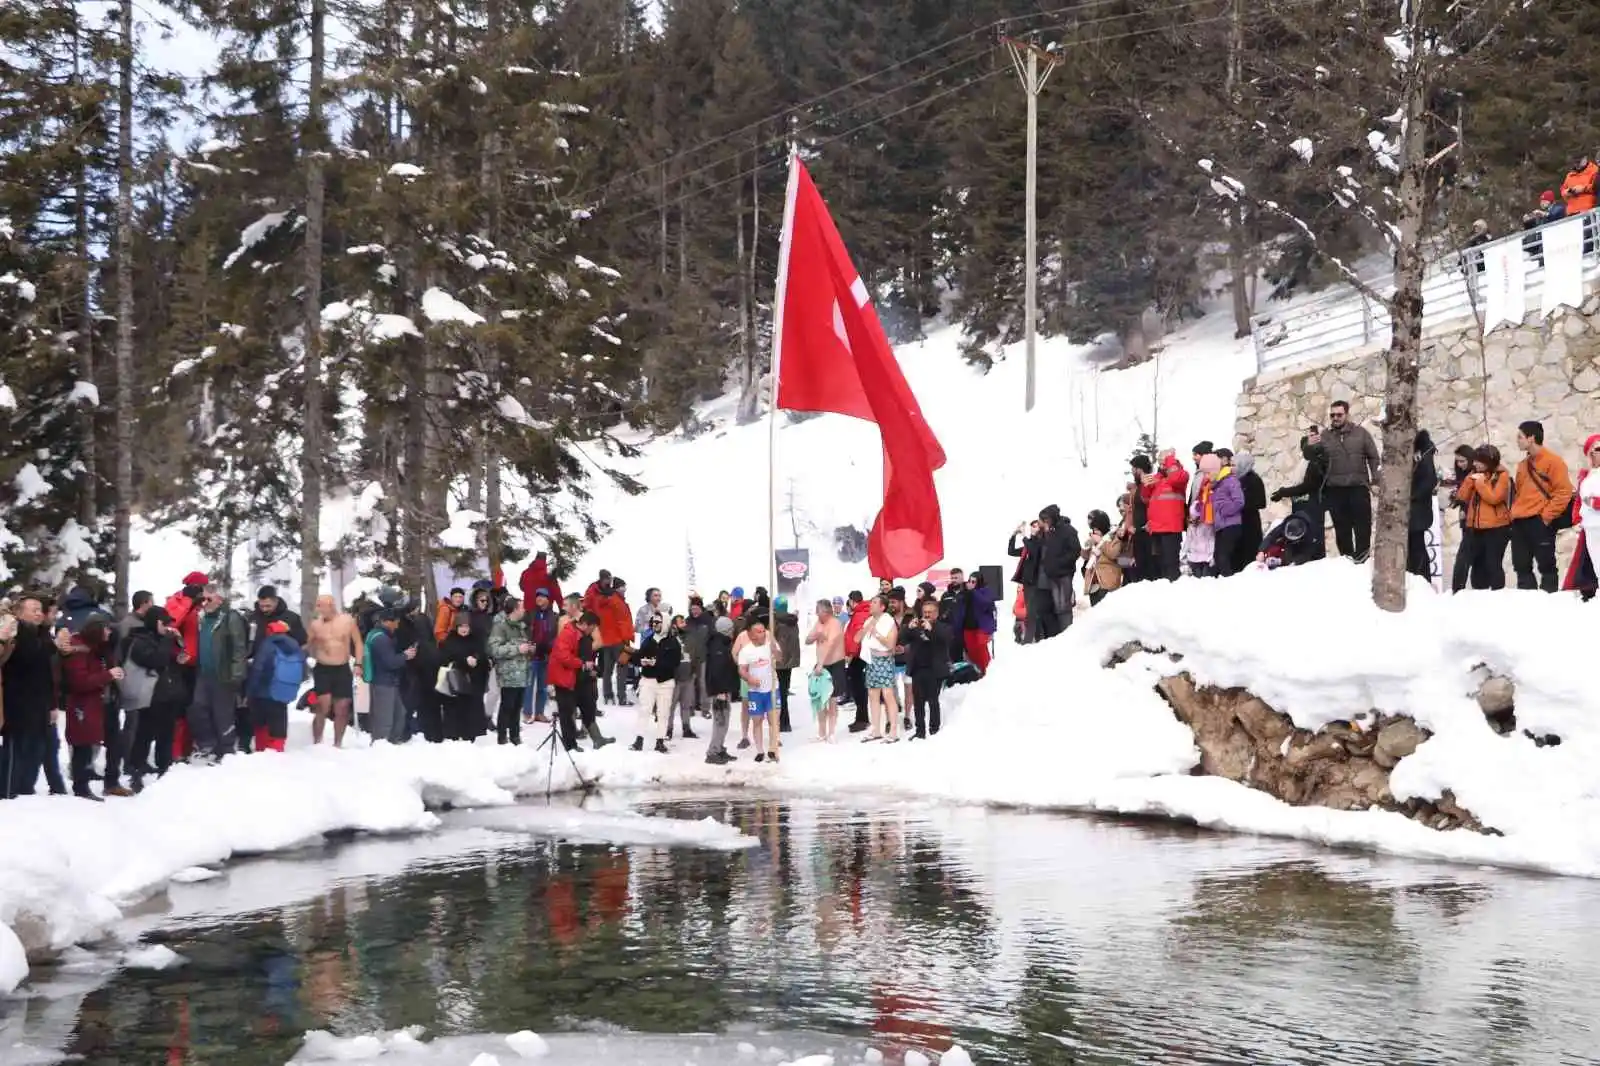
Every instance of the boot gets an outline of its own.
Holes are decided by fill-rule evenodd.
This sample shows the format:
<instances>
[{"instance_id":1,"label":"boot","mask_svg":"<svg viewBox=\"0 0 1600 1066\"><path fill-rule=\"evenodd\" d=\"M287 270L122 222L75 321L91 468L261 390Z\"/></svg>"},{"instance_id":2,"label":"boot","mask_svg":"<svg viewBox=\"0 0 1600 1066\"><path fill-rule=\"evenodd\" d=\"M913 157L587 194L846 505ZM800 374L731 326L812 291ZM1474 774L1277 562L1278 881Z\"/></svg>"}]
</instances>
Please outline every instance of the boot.
<instances>
[{"instance_id":1,"label":"boot","mask_svg":"<svg viewBox=\"0 0 1600 1066\"><path fill-rule=\"evenodd\" d=\"M587 733L592 742L594 750L598 750L603 747L615 742L613 738L609 738L602 735L597 724L591 721L587 726Z\"/></svg>"},{"instance_id":2,"label":"boot","mask_svg":"<svg viewBox=\"0 0 1600 1066\"><path fill-rule=\"evenodd\" d=\"M682 735L684 740L695 740L699 739L698 735L686 726L683 731Z\"/></svg>"},{"instance_id":3,"label":"boot","mask_svg":"<svg viewBox=\"0 0 1600 1066\"><path fill-rule=\"evenodd\" d=\"M637 752L642 752L644 749L644 738L641 736L636 736L636 739L630 747L630 750Z\"/></svg>"},{"instance_id":4,"label":"boot","mask_svg":"<svg viewBox=\"0 0 1600 1066\"><path fill-rule=\"evenodd\" d=\"M655 744L654 752L665 755L669 753L665 740L658 738Z\"/></svg>"}]
</instances>

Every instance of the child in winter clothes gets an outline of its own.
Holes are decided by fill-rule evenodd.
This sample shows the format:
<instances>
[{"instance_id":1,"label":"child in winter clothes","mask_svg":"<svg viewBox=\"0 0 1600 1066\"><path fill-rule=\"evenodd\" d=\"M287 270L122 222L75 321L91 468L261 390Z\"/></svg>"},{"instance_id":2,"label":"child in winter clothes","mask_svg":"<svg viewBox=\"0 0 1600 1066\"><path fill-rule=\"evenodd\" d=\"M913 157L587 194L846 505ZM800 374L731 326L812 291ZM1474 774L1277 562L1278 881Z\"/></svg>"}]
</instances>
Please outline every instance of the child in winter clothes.
<instances>
[{"instance_id":1,"label":"child in winter clothes","mask_svg":"<svg viewBox=\"0 0 1600 1066\"><path fill-rule=\"evenodd\" d=\"M1215 576L1226 577L1236 572L1235 566L1239 539L1242 535L1245 498L1241 483L1231 467L1221 467L1210 482L1210 491L1215 539L1212 572Z\"/></svg>"},{"instance_id":2,"label":"child in winter clothes","mask_svg":"<svg viewBox=\"0 0 1600 1066\"><path fill-rule=\"evenodd\" d=\"M1197 577L1211 576L1216 544L1214 482L1221 469L1221 460L1214 454L1201 455L1198 463L1199 481L1190 510L1191 521L1185 541L1186 553L1191 573Z\"/></svg>"},{"instance_id":3,"label":"child in winter clothes","mask_svg":"<svg viewBox=\"0 0 1600 1066\"><path fill-rule=\"evenodd\" d=\"M284 751L287 731L287 709L297 692L284 699L285 691L273 692L278 658L282 655L298 665L298 673L304 674L305 652L290 634L290 626L286 621L276 620L266 624L264 639L253 659L246 683L246 696L250 709L250 720L254 727L254 744L256 752Z\"/></svg>"}]
</instances>

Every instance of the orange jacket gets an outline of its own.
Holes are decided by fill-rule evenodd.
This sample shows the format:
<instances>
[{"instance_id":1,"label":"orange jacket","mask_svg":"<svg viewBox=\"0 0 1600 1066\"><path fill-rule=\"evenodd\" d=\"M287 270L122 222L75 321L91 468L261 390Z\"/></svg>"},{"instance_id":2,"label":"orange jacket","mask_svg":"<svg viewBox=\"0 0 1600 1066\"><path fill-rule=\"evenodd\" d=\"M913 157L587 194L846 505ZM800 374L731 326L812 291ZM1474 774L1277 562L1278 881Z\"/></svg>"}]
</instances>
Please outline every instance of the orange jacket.
<instances>
[{"instance_id":1,"label":"orange jacket","mask_svg":"<svg viewBox=\"0 0 1600 1066\"><path fill-rule=\"evenodd\" d=\"M454 627L457 614L468 609L464 606L458 610L447 597L439 602L434 627L435 639L442 644L446 637Z\"/></svg>"},{"instance_id":2,"label":"orange jacket","mask_svg":"<svg viewBox=\"0 0 1600 1066\"><path fill-rule=\"evenodd\" d=\"M1465 523L1468 528L1476 530L1503 528L1509 526L1512 517L1509 503L1511 478L1501 468L1479 480L1471 477L1463 479L1456 493L1456 498L1466 505Z\"/></svg>"},{"instance_id":3,"label":"orange jacket","mask_svg":"<svg viewBox=\"0 0 1600 1066\"><path fill-rule=\"evenodd\" d=\"M600 620L598 632L600 646L609 647L626 645L632 642L635 632L632 612L623 595L614 592L608 595L598 595L595 612Z\"/></svg>"},{"instance_id":4,"label":"orange jacket","mask_svg":"<svg viewBox=\"0 0 1600 1066\"><path fill-rule=\"evenodd\" d=\"M1518 466L1514 483L1511 511L1512 520L1539 516L1547 524L1555 521L1570 505L1574 492L1568 468L1564 460L1552 449L1541 447L1532 457L1524 459Z\"/></svg>"},{"instance_id":5,"label":"orange jacket","mask_svg":"<svg viewBox=\"0 0 1600 1066\"><path fill-rule=\"evenodd\" d=\"M1562 186L1562 193L1568 217L1595 209L1597 201L1596 187L1600 180L1600 165L1592 162L1582 170L1569 172Z\"/></svg>"}]
</instances>

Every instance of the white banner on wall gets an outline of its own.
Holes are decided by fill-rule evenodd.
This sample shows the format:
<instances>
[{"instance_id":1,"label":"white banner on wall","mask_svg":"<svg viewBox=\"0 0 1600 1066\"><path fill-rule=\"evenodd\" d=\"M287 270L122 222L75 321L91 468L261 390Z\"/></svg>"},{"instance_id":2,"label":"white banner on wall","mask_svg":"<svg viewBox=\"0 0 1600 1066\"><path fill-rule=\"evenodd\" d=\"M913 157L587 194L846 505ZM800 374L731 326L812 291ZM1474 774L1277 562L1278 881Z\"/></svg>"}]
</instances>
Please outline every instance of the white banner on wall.
<instances>
[{"instance_id":1,"label":"white banner on wall","mask_svg":"<svg viewBox=\"0 0 1600 1066\"><path fill-rule=\"evenodd\" d=\"M1484 274L1480 275L1485 300L1484 331L1492 330L1502 322L1520 326L1526 312L1525 287L1525 261L1520 241L1509 241L1488 248L1483 251ZM1468 270L1473 269L1469 261Z\"/></svg>"},{"instance_id":2,"label":"white banner on wall","mask_svg":"<svg viewBox=\"0 0 1600 1066\"><path fill-rule=\"evenodd\" d=\"M1543 227L1539 230L1544 260L1544 274L1541 297L1541 313L1547 317L1561 306L1580 307L1583 301L1582 262L1586 217L1578 216Z\"/></svg>"}]
</instances>

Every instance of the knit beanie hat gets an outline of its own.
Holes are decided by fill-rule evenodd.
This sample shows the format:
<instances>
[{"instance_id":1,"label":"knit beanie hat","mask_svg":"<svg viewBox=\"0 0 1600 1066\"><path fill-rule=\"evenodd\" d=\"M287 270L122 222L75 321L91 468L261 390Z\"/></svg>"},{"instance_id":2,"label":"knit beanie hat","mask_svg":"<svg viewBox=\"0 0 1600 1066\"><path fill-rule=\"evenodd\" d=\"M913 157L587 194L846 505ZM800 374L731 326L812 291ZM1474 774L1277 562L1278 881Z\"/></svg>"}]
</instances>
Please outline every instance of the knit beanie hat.
<instances>
[{"instance_id":1,"label":"knit beanie hat","mask_svg":"<svg viewBox=\"0 0 1600 1066\"><path fill-rule=\"evenodd\" d=\"M723 636L732 636L734 627L732 619L726 616L719 616L714 624L715 629L717 633Z\"/></svg>"}]
</instances>

